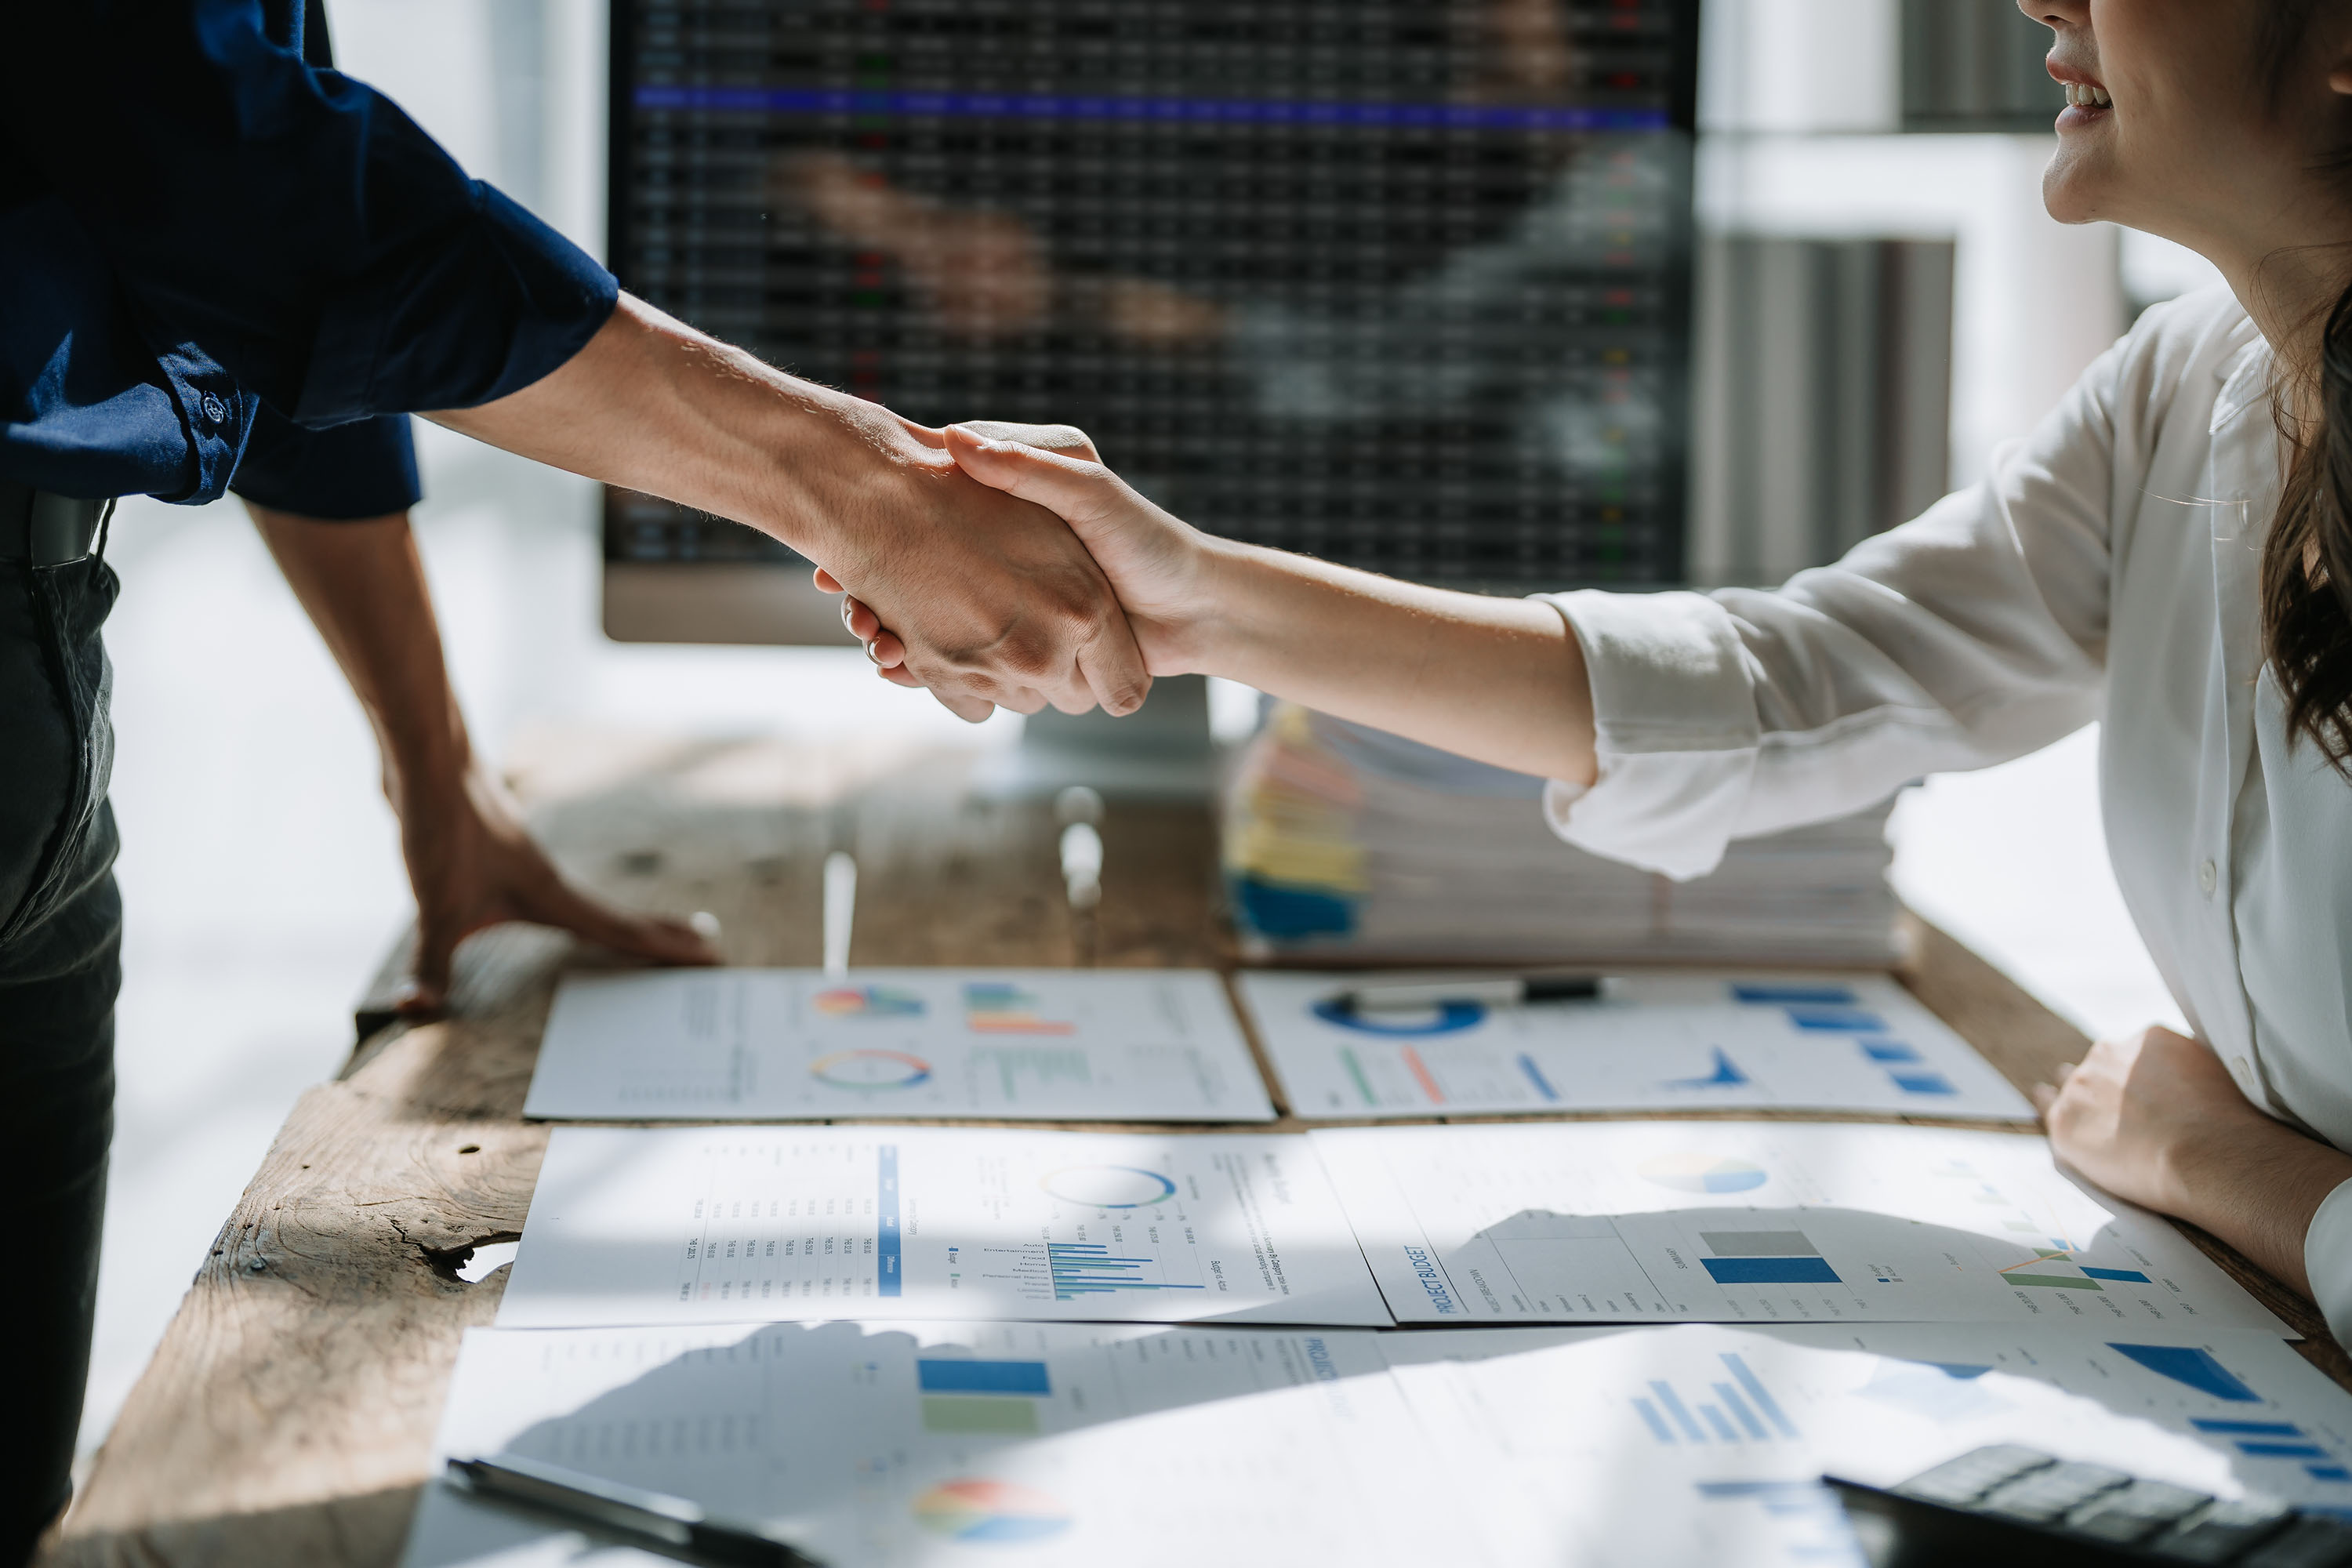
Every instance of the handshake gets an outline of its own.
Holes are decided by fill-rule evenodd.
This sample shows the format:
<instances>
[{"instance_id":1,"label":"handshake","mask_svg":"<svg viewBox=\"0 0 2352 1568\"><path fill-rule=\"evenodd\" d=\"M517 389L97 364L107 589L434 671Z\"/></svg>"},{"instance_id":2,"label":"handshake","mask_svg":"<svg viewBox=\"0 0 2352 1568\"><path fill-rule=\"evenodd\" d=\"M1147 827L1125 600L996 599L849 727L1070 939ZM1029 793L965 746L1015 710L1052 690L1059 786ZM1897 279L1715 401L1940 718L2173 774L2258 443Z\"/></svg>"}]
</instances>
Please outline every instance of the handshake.
<instances>
[{"instance_id":1,"label":"handshake","mask_svg":"<svg viewBox=\"0 0 2352 1568\"><path fill-rule=\"evenodd\" d=\"M1066 426L979 423L928 429L859 399L796 379L624 295L608 324L573 359L541 381L488 404L434 414L438 422L526 457L751 524L819 564L818 586L845 595L844 617L886 679L930 689L951 711L976 722L994 709L1134 711L1159 674L1210 673L1502 767L1584 784L1595 776L1591 696L1580 646L1555 605L1428 588L1201 533L1143 497L1106 468L1084 434Z\"/></svg>"},{"instance_id":2,"label":"handshake","mask_svg":"<svg viewBox=\"0 0 2352 1568\"><path fill-rule=\"evenodd\" d=\"M886 680L929 690L944 706L969 721L983 720L997 706L1029 714L1049 705L1073 714L1098 706L1118 715L1139 707L1155 676L1198 672L1216 542L1150 502L1105 468L1087 437L1071 426L973 422L935 430L907 424L908 435L952 461L956 473L992 491L971 509L977 558L904 563L923 578L928 596L888 616L824 566L814 572L821 591L843 595L843 619Z\"/></svg>"}]
</instances>

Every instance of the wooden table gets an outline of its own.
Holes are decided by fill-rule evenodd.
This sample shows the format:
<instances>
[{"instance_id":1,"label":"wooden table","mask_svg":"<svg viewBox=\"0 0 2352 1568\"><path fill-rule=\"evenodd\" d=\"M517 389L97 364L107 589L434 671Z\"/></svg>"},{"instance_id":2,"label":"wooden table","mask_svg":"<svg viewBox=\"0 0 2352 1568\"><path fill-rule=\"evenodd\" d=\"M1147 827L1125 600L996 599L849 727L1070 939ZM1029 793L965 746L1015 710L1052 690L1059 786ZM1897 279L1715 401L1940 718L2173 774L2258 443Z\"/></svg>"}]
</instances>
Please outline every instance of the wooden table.
<instances>
[{"instance_id":1,"label":"wooden table","mask_svg":"<svg viewBox=\"0 0 2352 1568\"><path fill-rule=\"evenodd\" d=\"M593 957L551 932L504 927L467 944L447 1022L383 1029L361 1044L338 1079L302 1096L222 1232L42 1562L56 1564L391 1564L400 1552L463 1329L492 1322L506 1271L469 1285L458 1273L475 1247L519 1236L549 1132L520 1118L555 975ZM1213 823L1200 808L1113 805L1103 826L1107 853L1100 911L1078 924L1059 888L1055 827L1042 805L990 803L967 790L971 754L876 743L815 749L769 742L684 742L603 732L541 735L520 750L512 778L544 839L580 881L635 907L719 914L730 963L807 966L819 962L820 862L830 848L851 848L861 865L856 958L862 964L1234 966L1234 949L1218 919ZM1904 983L2021 1087L2080 1056L2084 1037L1944 934L1916 922ZM2304 1353L2351 1388L2352 1367L2310 1307L2207 1237L2190 1235L2306 1338Z\"/></svg>"}]
</instances>

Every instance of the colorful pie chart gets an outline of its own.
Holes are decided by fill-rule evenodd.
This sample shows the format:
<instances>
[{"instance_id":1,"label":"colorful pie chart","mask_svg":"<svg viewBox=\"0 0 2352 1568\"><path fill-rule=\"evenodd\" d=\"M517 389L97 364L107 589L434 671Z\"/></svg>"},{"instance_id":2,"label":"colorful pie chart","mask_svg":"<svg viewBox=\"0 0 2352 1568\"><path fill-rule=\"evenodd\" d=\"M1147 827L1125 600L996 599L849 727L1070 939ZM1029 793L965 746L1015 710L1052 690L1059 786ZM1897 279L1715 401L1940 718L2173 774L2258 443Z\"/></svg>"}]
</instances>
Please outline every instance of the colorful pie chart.
<instances>
[{"instance_id":1,"label":"colorful pie chart","mask_svg":"<svg viewBox=\"0 0 2352 1568\"><path fill-rule=\"evenodd\" d=\"M1748 1161L1692 1152L1656 1156L1637 1167L1641 1176L1662 1186L1686 1193L1717 1194L1746 1192L1764 1184L1769 1175L1762 1168Z\"/></svg>"},{"instance_id":2,"label":"colorful pie chart","mask_svg":"<svg viewBox=\"0 0 2352 1568\"><path fill-rule=\"evenodd\" d=\"M1055 1497L1035 1489L1013 1483L982 1479L961 1479L937 1485L918 1497L912 1508L918 1522L933 1532L960 1542L1001 1545L1026 1544L1047 1539L1069 1528L1070 1511Z\"/></svg>"}]
</instances>

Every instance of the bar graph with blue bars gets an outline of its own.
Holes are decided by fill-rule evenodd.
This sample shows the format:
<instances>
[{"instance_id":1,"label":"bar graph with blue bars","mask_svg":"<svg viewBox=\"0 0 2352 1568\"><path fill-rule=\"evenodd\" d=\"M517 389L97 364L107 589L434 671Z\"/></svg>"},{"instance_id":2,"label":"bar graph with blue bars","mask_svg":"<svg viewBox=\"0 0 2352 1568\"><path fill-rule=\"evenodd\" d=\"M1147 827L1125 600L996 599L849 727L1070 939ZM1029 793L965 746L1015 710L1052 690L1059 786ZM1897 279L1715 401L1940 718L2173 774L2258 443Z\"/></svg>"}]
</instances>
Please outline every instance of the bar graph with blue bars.
<instances>
[{"instance_id":1,"label":"bar graph with blue bars","mask_svg":"<svg viewBox=\"0 0 2352 1568\"><path fill-rule=\"evenodd\" d=\"M1796 1440L1800 1431L1741 1354L1727 1352L1718 1357L1730 1374L1730 1381L1712 1381L1707 1389L1714 1398L1685 1401L1666 1379L1647 1382L1648 1394L1631 1398L1634 1410L1658 1444L1672 1446Z\"/></svg>"},{"instance_id":2,"label":"bar graph with blue bars","mask_svg":"<svg viewBox=\"0 0 2352 1568\"><path fill-rule=\"evenodd\" d=\"M1110 1295L1128 1290L1200 1290L1205 1286L1149 1280L1139 1277L1137 1271L1157 1264L1156 1258L1113 1257L1106 1245L1049 1242L1045 1246L1055 1300L1070 1300L1091 1295Z\"/></svg>"},{"instance_id":3,"label":"bar graph with blue bars","mask_svg":"<svg viewBox=\"0 0 2352 1568\"><path fill-rule=\"evenodd\" d=\"M2193 1418L2190 1425L2200 1432L2225 1439L2242 1455L2251 1458L2296 1461L2311 1479L2327 1483L2352 1484L2352 1474L2331 1450L2297 1426L2289 1422L2208 1418Z\"/></svg>"}]
</instances>

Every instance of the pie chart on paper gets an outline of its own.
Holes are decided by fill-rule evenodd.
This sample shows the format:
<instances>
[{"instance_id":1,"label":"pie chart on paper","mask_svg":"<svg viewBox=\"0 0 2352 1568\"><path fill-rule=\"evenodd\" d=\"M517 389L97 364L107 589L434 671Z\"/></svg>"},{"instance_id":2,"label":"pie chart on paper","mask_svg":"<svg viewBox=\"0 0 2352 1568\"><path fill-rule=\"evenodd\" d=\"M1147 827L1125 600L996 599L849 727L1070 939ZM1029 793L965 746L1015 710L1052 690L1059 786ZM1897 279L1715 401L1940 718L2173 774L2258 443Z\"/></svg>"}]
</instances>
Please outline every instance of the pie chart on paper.
<instances>
[{"instance_id":1,"label":"pie chart on paper","mask_svg":"<svg viewBox=\"0 0 2352 1568\"><path fill-rule=\"evenodd\" d=\"M1072 1522L1070 1513L1057 1499L1039 1489L1013 1483L982 1479L957 1479L932 1487L917 1499L912 1509L919 1522L932 1532L961 1542L996 1545L1017 1545L1039 1542L1062 1532Z\"/></svg>"},{"instance_id":2,"label":"pie chart on paper","mask_svg":"<svg viewBox=\"0 0 2352 1568\"><path fill-rule=\"evenodd\" d=\"M1702 1194L1725 1194L1749 1191L1765 1184L1769 1173L1751 1162L1696 1152L1684 1152L1654 1157L1636 1167L1643 1178L1672 1190Z\"/></svg>"}]
</instances>

